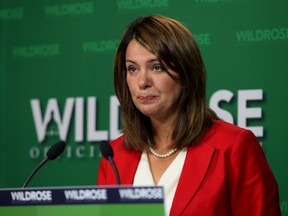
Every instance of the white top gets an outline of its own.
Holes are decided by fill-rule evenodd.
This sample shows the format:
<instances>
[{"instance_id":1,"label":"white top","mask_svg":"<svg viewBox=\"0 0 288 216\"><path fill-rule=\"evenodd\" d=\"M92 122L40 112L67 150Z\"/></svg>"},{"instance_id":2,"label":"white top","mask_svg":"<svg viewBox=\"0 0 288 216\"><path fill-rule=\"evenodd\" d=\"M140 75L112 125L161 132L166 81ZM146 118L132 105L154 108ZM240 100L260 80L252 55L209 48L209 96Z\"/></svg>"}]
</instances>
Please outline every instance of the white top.
<instances>
[{"instance_id":1,"label":"white top","mask_svg":"<svg viewBox=\"0 0 288 216\"><path fill-rule=\"evenodd\" d=\"M169 215L172 203L175 193L179 180L182 170L186 156L187 151L186 149L181 151L166 170L161 177L159 181L157 186L162 186L164 187L165 199L164 198L165 211L166 215ZM148 157L146 152L143 152L135 175L133 185L136 186L155 186L149 164Z\"/></svg>"}]
</instances>

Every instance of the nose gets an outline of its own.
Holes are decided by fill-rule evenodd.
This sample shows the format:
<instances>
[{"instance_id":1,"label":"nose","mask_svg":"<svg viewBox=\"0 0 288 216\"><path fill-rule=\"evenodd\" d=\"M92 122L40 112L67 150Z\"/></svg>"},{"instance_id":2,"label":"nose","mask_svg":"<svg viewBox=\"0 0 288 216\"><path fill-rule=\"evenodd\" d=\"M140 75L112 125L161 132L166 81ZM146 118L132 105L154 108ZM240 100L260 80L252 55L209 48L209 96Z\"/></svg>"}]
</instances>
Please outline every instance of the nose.
<instances>
[{"instance_id":1,"label":"nose","mask_svg":"<svg viewBox=\"0 0 288 216\"><path fill-rule=\"evenodd\" d=\"M145 89L150 87L152 82L151 79L151 74L150 76L149 71L145 70L144 70L140 72L138 78L138 84L140 89Z\"/></svg>"}]
</instances>

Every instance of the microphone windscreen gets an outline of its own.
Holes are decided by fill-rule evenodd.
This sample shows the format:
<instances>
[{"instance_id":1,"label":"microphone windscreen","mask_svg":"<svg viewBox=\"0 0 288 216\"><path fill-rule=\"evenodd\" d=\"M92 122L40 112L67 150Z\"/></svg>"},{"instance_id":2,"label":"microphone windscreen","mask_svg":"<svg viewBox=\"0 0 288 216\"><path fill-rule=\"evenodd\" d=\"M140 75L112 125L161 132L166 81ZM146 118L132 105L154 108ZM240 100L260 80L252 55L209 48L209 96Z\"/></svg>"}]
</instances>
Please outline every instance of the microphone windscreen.
<instances>
[{"instance_id":1,"label":"microphone windscreen","mask_svg":"<svg viewBox=\"0 0 288 216\"><path fill-rule=\"evenodd\" d=\"M109 156L113 157L114 155L113 150L110 144L106 141L101 141L100 144L100 149L102 156L108 160L110 158L108 158Z\"/></svg>"},{"instance_id":2,"label":"microphone windscreen","mask_svg":"<svg viewBox=\"0 0 288 216\"><path fill-rule=\"evenodd\" d=\"M65 145L66 145L64 141L60 141L58 142L51 147L50 148L47 152L46 155L49 160L53 160L57 158L64 150L65 149Z\"/></svg>"}]
</instances>

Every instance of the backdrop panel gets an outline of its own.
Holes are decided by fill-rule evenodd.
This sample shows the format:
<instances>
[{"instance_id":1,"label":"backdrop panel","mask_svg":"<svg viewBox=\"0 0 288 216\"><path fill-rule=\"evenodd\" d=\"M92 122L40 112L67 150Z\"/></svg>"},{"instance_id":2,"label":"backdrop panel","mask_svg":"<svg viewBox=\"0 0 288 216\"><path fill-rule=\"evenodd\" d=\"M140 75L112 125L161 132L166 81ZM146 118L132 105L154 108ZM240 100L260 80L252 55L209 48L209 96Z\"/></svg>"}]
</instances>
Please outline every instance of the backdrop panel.
<instances>
[{"instance_id":1,"label":"backdrop panel","mask_svg":"<svg viewBox=\"0 0 288 216\"><path fill-rule=\"evenodd\" d=\"M95 0L66 0L34 1L0 0L0 7L0 156L0 187L20 187L30 172L43 158L48 148L60 139L66 140L67 147L63 155L57 160L46 165L31 182L30 186L45 186L90 185L95 184L100 156L98 144L100 140L110 140L120 135L121 125L119 114L119 106L113 90L113 60L116 48L122 33L127 24L140 15L160 14L172 17L182 22L191 30L199 44L207 67L208 81L208 103L223 119L253 131L261 143L269 163L279 183L282 214L288 216L288 192L287 188L288 174L287 115L288 71L288 17L287 12L288 2L284 0L267 1L253 0L122 0L105 1Z\"/></svg>"}]
</instances>

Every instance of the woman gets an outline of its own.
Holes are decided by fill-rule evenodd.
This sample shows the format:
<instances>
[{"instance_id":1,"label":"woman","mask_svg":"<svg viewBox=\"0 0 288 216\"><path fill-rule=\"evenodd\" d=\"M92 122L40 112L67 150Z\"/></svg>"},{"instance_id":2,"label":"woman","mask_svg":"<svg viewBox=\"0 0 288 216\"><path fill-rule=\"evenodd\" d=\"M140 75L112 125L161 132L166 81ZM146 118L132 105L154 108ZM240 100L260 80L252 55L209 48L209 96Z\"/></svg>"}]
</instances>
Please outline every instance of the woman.
<instances>
[{"instance_id":1,"label":"woman","mask_svg":"<svg viewBox=\"0 0 288 216\"><path fill-rule=\"evenodd\" d=\"M115 153L114 159L119 169L121 184L126 185L143 186L156 185L165 187L165 206L167 215L265 215L280 215L278 191L278 186L265 158L263 151L255 136L249 131L217 119L213 111L206 104L206 77L204 64L198 47L192 35L182 24L177 21L166 17L156 15L139 18L129 25L121 40L115 57L114 76L114 87L122 109L123 123L123 136L111 142L112 147ZM101 159L98 175L98 185L112 185L116 182L113 170L108 161Z\"/></svg>"}]
</instances>

